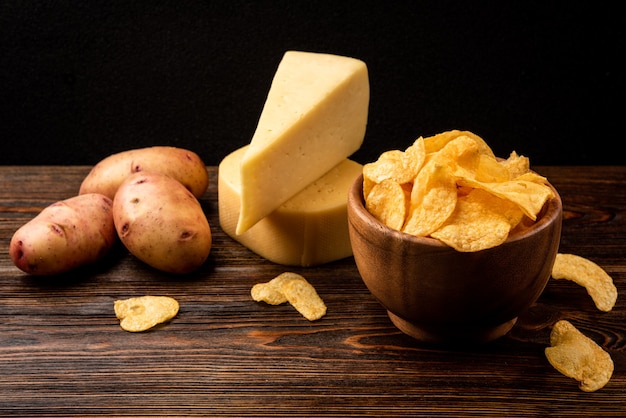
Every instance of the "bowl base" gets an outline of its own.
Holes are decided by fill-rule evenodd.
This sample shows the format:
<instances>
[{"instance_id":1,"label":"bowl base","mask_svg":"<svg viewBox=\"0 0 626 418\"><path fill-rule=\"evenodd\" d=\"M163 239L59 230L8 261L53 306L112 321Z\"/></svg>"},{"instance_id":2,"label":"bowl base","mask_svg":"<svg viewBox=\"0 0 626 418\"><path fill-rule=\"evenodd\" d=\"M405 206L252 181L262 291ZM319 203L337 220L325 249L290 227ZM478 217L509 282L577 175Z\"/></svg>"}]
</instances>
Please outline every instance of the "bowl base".
<instances>
[{"instance_id":1,"label":"bowl base","mask_svg":"<svg viewBox=\"0 0 626 418\"><path fill-rule=\"evenodd\" d=\"M497 339L503 336L510 331L517 321L517 317L499 325L483 327L468 326L466 325L443 327L445 326L428 327L412 323L396 315L389 311L387 311L389 317L393 324L401 331L419 341L430 344L445 344L452 343L464 345L469 345L486 343Z\"/></svg>"}]
</instances>

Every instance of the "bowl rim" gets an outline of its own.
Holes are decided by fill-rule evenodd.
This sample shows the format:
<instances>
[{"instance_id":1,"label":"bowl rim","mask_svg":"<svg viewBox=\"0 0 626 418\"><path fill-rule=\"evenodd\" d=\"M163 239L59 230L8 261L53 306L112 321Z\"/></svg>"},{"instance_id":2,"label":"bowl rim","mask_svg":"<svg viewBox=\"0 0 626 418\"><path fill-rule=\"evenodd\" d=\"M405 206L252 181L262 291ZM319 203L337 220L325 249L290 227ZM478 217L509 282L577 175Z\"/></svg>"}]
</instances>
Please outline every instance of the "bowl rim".
<instances>
[{"instance_id":1,"label":"bowl rim","mask_svg":"<svg viewBox=\"0 0 626 418\"><path fill-rule=\"evenodd\" d=\"M361 173L354 181L349 191L348 202L348 206L353 209L355 214L363 219L366 223L377 226L385 235L390 235L397 239L412 242L416 244L427 245L437 248L447 248L454 249L436 238L412 235L389 227L374 217L365 207L365 200L363 194L363 174ZM510 233L505 241L496 247L520 241L531 235L537 233L549 227L552 223L561 219L562 215L562 200L556 188L547 180L543 183L552 189L553 196L545 202L535 222L530 226L512 235ZM491 248L487 248L479 251L486 251Z\"/></svg>"}]
</instances>

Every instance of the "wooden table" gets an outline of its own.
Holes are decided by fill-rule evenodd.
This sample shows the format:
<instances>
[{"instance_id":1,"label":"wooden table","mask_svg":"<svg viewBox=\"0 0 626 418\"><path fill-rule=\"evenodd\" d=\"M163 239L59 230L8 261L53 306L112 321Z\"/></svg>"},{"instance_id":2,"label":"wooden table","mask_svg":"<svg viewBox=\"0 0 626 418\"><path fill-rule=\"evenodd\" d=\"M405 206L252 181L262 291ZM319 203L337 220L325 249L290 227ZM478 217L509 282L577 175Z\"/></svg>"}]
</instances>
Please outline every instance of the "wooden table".
<instances>
[{"instance_id":1,"label":"wooden table","mask_svg":"<svg viewBox=\"0 0 626 418\"><path fill-rule=\"evenodd\" d=\"M289 416L611 416L626 415L626 167L534 167L558 188L564 203L564 224L560 251L582 255L605 267L622 293L612 313L598 312L583 288L566 281L551 281L538 302L519 321L510 334L493 343L470 349L441 349L423 346L394 328L383 309L363 285L352 257L316 268L288 268L265 261L226 236L219 228L217 213L216 167L208 167L212 182L202 201L212 227L214 242L209 262L199 271L186 277L172 277L145 267L120 247L102 265L55 278L32 278L14 267L7 253L12 233L51 202L74 195L89 166L4 167L0 169L0 414L30 416L112 415ZM608 386L592 394L579 391L576 382L552 369L544 355L552 323L564 317L610 352L616 367ZM250 300L251 286L288 270L303 273L315 286L327 304L329 313L320 321L310 323L288 305L270 306ZM147 294L169 295L180 301L180 314L169 323L144 334L122 331L113 311L113 300Z\"/></svg>"}]
</instances>

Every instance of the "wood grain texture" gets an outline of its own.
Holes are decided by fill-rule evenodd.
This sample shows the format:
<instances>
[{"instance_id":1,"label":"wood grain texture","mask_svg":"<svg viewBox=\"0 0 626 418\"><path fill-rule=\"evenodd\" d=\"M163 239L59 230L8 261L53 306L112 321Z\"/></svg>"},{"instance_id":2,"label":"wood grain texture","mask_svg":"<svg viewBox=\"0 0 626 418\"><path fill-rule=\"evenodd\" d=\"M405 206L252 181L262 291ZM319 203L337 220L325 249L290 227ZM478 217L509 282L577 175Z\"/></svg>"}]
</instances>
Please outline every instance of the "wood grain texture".
<instances>
[{"instance_id":1,"label":"wood grain texture","mask_svg":"<svg viewBox=\"0 0 626 418\"><path fill-rule=\"evenodd\" d=\"M214 244L208 263L198 271L182 278L151 270L119 247L101 264L58 277L33 278L14 267L7 253L12 233L51 202L75 195L88 166L0 166L0 414L14 416L151 416L406 416L618 416L626 412L626 356L626 299L620 294L614 311L605 314L597 310L584 290L571 282L551 280L540 299L506 337L486 346L467 348L441 348L422 346L393 327L386 314L361 281L352 257L315 268L285 268L262 259L226 236L219 228L217 213L217 169L209 166L210 186L201 202L212 226ZM564 203L564 224L560 251L586 256L601 265L613 278L620 293L626 289L626 167L604 166L596 167L534 167L558 188ZM567 319L610 352L616 367L609 385L595 393L583 393L572 380L554 371L543 355L552 323L561 318ZM329 308L327 316L310 323L288 305L272 306L252 301L249 291L253 284L270 279L287 270L303 273L315 286ZM132 334L121 330L113 310L113 300L146 294L167 295L180 301L179 316L149 332Z\"/></svg>"}]
</instances>

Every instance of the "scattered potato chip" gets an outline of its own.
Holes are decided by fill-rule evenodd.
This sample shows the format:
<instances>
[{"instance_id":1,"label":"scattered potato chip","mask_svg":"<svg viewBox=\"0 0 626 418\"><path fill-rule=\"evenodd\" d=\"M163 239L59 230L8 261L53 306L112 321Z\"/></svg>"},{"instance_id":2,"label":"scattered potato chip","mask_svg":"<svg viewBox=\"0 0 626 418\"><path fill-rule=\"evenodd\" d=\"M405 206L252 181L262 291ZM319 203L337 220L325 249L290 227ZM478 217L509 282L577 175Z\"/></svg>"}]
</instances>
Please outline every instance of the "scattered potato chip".
<instances>
[{"instance_id":1,"label":"scattered potato chip","mask_svg":"<svg viewBox=\"0 0 626 418\"><path fill-rule=\"evenodd\" d=\"M164 296L143 296L121 300L114 301L114 309L117 318L121 320L120 325L122 329L131 332L139 332L147 330L159 324L170 320L178 314L179 304L175 299Z\"/></svg>"},{"instance_id":2,"label":"scattered potato chip","mask_svg":"<svg viewBox=\"0 0 626 418\"><path fill-rule=\"evenodd\" d=\"M282 285L282 290L290 304L308 320L313 321L321 318L326 314L327 308L325 304L318 294L313 286L303 278L300 280L296 279L287 281Z\"/></svg>"},{"instance_id":3,"label":"scattered potato chip","mask_svg":"<svg viewBox=\"0 0 626 418\"><path fill-rule=\"evenodd\" d=\"M607 272L598 265L590 260L580 256L572 254L566 254L558 253L555 260L552 271L552 277L555 279L565 279L570 280L584 287L594 302L597 308L602 311L607 312L611 311L615 304L617 299L618 293L612 279Z\"/></svg>"},{"instance_id":4,"label":"scattered potato chip","mask_svg":"<svg viewBox=\"0 0 626 418\"><path fill-rule=\"evenodd\" d=\"M407 204L404 190L400 184L390 179L386 179L381 182L374 185L368 195L366 201L366 209L381 222L391 228L397 230L401 230L406 218Z\"/></svg>"},{"instance_id":5,"label":"scattered potato chip","mask_svg":"<svg viewBox=\"0 0 626 418\"><path fill-rule=\"evenodd\" d=\"M283 283L294 278L292 273L284 273L267 282L255 284L251 290L251 295L254 300L258 302L264 301L263 302L273 305L278 305L287 302L287 299L281 289Z\"/></svg>"},{"instance_id":6,"label":"scattered potato chip","mask_svg":"<svg viewBox=\"0 0 626 418\"><path fill-rule=\"evenodd\" d=\"M251 293L254 300L258 302L262 301L273 305L277 305L283 303L288 302L306 318L311 321L319 319L325 315L327 309L322 299L320 298L315 289L304 277L296 273L290 272L286 272L265 283L254 284Z\"/></svg>"},{"instance_id":7,"label":"scattered potato chip","mask_svg":"<svg viewBox=\"0 0 626 418\"><path fill-rule=\"evenodd\" d=\"M460 252L470 252L494 247L501 244L506 240L511 229L522 217L521 211L513 204L505 200L496 197L479 189L473 189L467 196L459 197L454 211L448 220L438 229L431 233L432 237L440 240ZM509 218L516 218L517 222ZM512 221L516 223L511 225Z\"/></svg>"},{"instance_id":8,"label":"scattered potato chip","mask_svg":"<svg viewBox=\"0 0 626 418\"><path fill-rule=\"evenodd\" d=\"M583 334L569 322L565 320L560 320L554 326L550 336L550 347L545 347L545 356L553 367L564 375L578 381L581 391L592 392L599 390L609 382L614 370L614 364L609 353L605 351L592 340Z\"/></svg>"},{"instance_id":9,"label":"scattered potato chip","mask_svg":"<svg viewBox=\"0 0 626 418\"><path fill-rule=\"evenodd\" d=\"M404 151L394 150L383 153L376 162L365 165L363 171L363 194L366 208L382 222L393 228L409 234L437 238L461 251L477 251L501 244L510 234L531 226L545 205L554 195L545 178L531 171L528 158L519 155L513 151L505 161L497 159L490 148L482 138L468 131L453 130L425 138L421 137ZM495 205L490 208L478 202L466 204L456 212L457 199L469 195L474 189L481 189L499 200L488 199ZM403 219L399 185L405 192L411 187L411 193ZM486 232L491 228L495 234L490 238ZM476 214L466 213L472 208L478 210ZM394 180L398 185L382 184ZM508 222L503 222L502 216L497 216L499 211Z\"/></svg>"}]
</instances>

